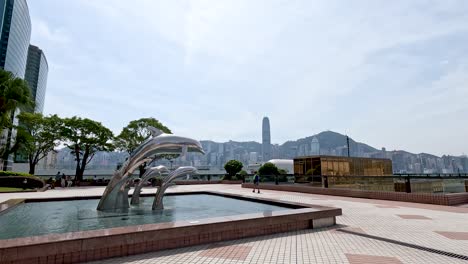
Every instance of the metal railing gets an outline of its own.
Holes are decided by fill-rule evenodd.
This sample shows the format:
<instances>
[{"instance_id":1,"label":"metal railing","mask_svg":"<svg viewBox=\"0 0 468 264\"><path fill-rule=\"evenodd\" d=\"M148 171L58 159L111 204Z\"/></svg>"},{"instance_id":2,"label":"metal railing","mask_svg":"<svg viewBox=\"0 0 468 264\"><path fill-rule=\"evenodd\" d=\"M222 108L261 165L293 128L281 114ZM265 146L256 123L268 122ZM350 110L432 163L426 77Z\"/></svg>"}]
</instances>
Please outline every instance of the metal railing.
<instances>
[{"instance_id":1,"label":"metal railing","mask_svg":"<svg viewBox=\"0 0 468 264\"><path fill-rule=\"evenodd\" d=\"M260 176L260 183L277 184L296 184L307 185L315 187L330 188L337 188L376 191L395 192L418 193L459 193L468 192L468 174L458 174L416 175L407 175L379 176L319 176L305 175L297 176L293 175L265 176ZM249 175L246 179L246 182L253 182L253 175ZM298 178L303 180L297 183Z\"/></svg>"}]
</instances>

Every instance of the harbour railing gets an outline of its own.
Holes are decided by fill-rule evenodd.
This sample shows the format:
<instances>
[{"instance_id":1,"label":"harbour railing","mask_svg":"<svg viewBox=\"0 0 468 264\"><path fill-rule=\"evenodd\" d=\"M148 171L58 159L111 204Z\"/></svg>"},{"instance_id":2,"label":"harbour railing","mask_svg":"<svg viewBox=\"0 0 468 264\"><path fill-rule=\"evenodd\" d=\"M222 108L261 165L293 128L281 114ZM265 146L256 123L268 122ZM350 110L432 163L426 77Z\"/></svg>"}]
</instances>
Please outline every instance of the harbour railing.
<instances>
[{"instance_id":1,"label":"harbour railing","mask_svg":"<svg viewBox=\"0 0 468 264\"><path fill-rule=\"evenodd\" d=\"M260 176L260 183L277 184L297 184L306 185L314 187L331 188L337 188L376 191L395 192L418 193L457 193L468 192L468 174L460 174L420 174L416 175L412 174L400 174L389 176L337 176L289 175L276 175ZM253 182L253 174L246 177L246 182Z\"/></svg>"}]
</instances>

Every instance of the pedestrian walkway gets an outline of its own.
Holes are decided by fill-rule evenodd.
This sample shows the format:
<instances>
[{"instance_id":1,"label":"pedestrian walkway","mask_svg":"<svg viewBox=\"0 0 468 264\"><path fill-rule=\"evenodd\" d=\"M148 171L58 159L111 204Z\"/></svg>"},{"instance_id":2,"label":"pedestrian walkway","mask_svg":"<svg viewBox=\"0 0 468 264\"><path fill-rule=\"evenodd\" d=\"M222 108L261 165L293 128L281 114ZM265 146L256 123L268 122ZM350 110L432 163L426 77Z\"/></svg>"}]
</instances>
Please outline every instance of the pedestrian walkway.
<instances>
[{"instance_id":1,"label":"pedestrian walkway","mask_svg":"<svg viewBox=\"0 0 468 264\"><path fill-rule=\"evenodd\" d=\"M338 225L334 228L307 230L279 234L163 251L102 261L98 263L247 263L412 263L468 263L463 257L468 255L468 208L462 206L454 207L376 200L264 190L260 194L252 193L250 189L244 189L237 185L190 185L171 188L169 192L197 191L210 190L240 194L252 197L263 197L289 201L339 207L343 209L343 215L336 218ZM14 198L65 197L101 195L104 187L87 187L52 190L42 193L0 194L0 202ZM144 189L145 193L155 192L154 188Z\"/></svg>"}]
</instances>

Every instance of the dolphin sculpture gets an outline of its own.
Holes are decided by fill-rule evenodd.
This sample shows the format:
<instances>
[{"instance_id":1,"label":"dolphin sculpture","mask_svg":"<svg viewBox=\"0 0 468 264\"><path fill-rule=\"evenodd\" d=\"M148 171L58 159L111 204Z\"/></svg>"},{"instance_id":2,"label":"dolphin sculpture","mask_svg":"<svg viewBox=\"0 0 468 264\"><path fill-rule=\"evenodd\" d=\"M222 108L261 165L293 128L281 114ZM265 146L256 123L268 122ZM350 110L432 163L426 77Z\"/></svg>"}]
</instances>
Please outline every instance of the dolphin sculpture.
<instances>
[{"instance_id":1,"label":"dolphin sculpture","mask_svg":"<svg viewBox=\"0 0 468 264\"><path fill-rule=\"evenodd\" d=\"M164 133L154 127L150 127L149 129L152 135L139 146L134 151L120 169L115 172L105 190L98 204L97 210L114 210L118 209L125 210L129 208L128 197L128 184L132 181L134 176L132 173L143 163L152 161L154 156L165 154L183 154L189 152L196 152L204 154L203 149L199 141L189 138Z\"/></svg>"},{"instance_id":2,"label":"dolphin sculpture","mask_svg":"<svg viewBox=\"0 0 468 264\"><path fill-rule=\"evenodd\" d=\"M167 188L173 185L174 185L173 181L178 178L186 176L188 174L192 174L197 172L196 168L189 166L185 166L187 167L180 167L162 179L162 184L158 189L155 195L155 200L154 198L152 209L155 210L159 210L164 209L163 202L163 197Z\"/></svg>"},{"instance_id":3,"label":"dolphin sculpture","mask_svg":"<svg viewBox=\"0 0 468 264\"><path fill-rule=\"evenodd\" d=\"M169 171L165 166L159 165L161 166L152 167L146 170L146 171L142 176L140 181L134 189L131 200L130 204L133 205L139 204L140 200L141 190L146 182L149 180L161 175L161 173L165 172L169 172Z\"/></svg>"}]
</instances>

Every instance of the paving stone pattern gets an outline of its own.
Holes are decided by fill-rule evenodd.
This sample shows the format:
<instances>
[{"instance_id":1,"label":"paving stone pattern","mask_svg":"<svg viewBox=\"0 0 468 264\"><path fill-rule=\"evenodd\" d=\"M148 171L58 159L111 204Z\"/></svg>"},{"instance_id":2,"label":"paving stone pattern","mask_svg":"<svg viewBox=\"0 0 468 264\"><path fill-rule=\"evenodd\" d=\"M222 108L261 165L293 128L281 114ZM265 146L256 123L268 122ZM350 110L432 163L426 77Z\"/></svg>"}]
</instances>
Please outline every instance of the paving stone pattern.
<instances>
[{"instance_id":1,"label":"paving stone pattern","mask_svg":"<svg viewBox=\"0 0 468 264\"><path fill-rule=\"evenodd\" d=\"M343 209L343 215L337 218L337 227L321 229L307 230L272 235L162 251L96 262L94 263L193 263L251 263L378 263L468 263L467 261L362 236L338 231L340 229L385 238L468 256L468 208L464 206L452 207L377 200L275 191L263 190L260 194L252 193L250 189L244 189L237 185L189 185L172 187L169 191L174 192L210 190L247 195L253 197L263 197L289 201L339 207ZM103 192L103 187L59 189L42 193L0 194L0 202L14 198L61 197L99 195ZM144 189L144 192L154 192L155 189Z\"/></svg>"}]
</instances>

